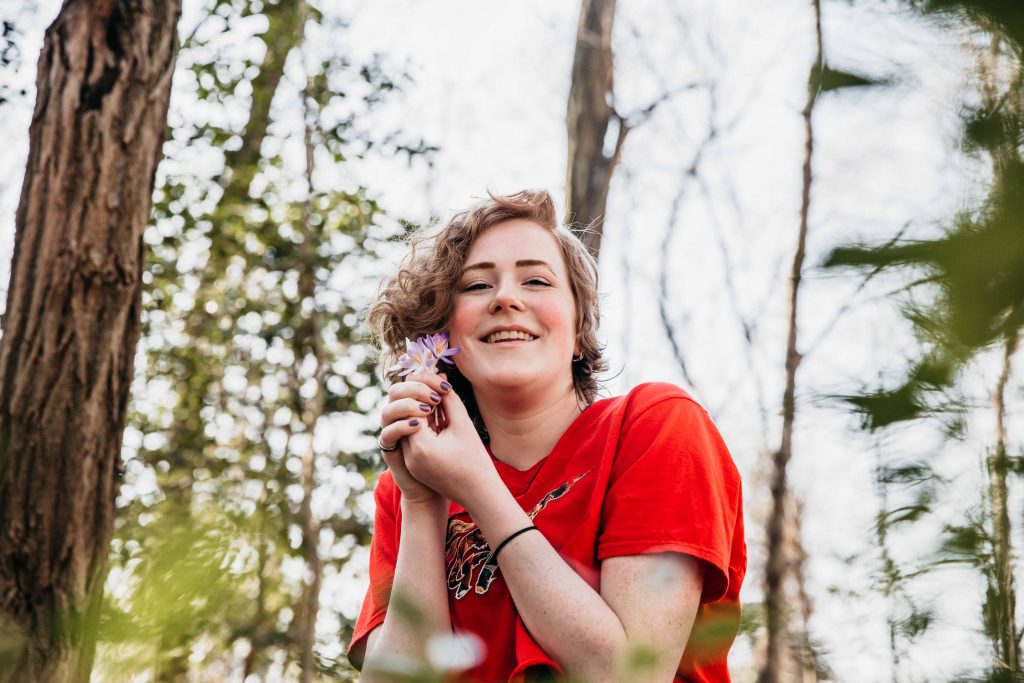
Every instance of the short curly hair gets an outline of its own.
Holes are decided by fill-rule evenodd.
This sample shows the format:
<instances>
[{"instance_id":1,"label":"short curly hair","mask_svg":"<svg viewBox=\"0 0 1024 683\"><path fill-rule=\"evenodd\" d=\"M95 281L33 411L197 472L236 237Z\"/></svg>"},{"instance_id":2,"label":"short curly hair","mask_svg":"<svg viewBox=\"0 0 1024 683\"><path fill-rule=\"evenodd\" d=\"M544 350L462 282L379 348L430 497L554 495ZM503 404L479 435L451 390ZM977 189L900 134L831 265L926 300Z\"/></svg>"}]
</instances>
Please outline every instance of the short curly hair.
<instances>
[{"instance_id":1,"label":"short curly hair","mask_svg":"<svg viewBox=\"0 0 1024 683\"><path fill-rule=\"evenodd\" d=\"M397 381L397 371L390 370L405 349L405 340L449 329L452 321L459 281L471 246L482 231L496 224L513 219L527 219L550 231L558 243L564 260L575 303L577 342L582 358L572 362L573 387L579 401L585 405L593 403L600 387L598 377L607 367L597 335L599 320L598 264L581 240L568 229L558 224L556 209L550 194L545 191L524 190L507 196L489 194L488 199L469 209L456 214L443 227L418 231L410 237L410 251L394 276L385 279L376 298L369 308L368 322L381 348L381 368L386 381ZM470 385L454 365L446 369L450 382L463 399L478 429L485 433Z\"/></svg>"}]
</instances>

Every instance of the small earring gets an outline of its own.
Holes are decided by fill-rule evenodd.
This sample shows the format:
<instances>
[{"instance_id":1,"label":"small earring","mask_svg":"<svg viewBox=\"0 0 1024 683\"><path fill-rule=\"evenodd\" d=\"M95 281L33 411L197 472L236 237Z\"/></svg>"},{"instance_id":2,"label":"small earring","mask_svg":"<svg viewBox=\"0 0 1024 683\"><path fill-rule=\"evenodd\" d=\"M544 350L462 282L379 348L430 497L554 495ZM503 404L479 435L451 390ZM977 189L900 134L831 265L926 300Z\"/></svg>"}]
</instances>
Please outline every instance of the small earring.
<instances>
[{"instance_id":1,"label":"small earring","mask_svg":"<svg viewBox=\"0 0 1024 683\"><path fill-rule=\"evenodd\" d=\"M583 360L584 356L585 355L581 352L580 352L578 357L575 356L572 358L573 362L578 362Z\"/></svg>"}]
</instances>

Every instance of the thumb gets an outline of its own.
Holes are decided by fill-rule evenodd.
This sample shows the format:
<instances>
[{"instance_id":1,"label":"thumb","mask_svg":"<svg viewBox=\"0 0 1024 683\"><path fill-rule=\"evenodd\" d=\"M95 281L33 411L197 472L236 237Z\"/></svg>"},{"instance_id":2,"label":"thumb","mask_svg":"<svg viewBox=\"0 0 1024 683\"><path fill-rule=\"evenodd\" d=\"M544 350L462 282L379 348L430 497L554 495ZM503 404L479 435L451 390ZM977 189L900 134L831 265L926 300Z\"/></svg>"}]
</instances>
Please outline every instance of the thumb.
<instances>
[{"instance_id":1,"label":"thumb","mask_svg":"<svg viewBox=\"0 0 1024 683\"><path fill-rule=\"evenodd\" d=\"M453 388L443 395L441 404L448 418L449 422L453 423L464 420L468 422L472 422L465 405Z\"/></svg>"}]
</instances>

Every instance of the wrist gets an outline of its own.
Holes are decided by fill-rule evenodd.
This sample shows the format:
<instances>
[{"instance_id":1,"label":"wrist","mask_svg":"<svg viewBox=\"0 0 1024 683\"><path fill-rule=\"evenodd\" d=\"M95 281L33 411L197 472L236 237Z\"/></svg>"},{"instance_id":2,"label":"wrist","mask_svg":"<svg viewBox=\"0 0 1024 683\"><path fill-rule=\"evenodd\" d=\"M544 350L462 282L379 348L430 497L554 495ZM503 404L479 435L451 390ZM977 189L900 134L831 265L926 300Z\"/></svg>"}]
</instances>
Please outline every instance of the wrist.
<instances>
[{"instance_id":1,"label":"wrist","mask_svg":"<svg viewBox=\"0 0 1024 683\"><path fill-rule=\"evenodd\" d=\"M473 515L481 506L491 506L504 494L511 495L496 469L488 462L488 466L474 470L470 478L459 487L458 497L455 501Z\"/></svg>"},{"instance_id":2,"label":"wrist","mask_svg":"<svg viewBox=\"0 0 1024 683\"><path fill-rule=\"evenodd\" d=\"M533 523L531 519L498 475L494 470L494 481L487 488L483 487L474 490L463 506L482 531L492 547L512 533Z\"/></svg>"},{"instance_id":3,"label":"wrist","mask_svg":"<svg viewBox=\"0 0 1024 683\"><path fill-rule=\"evenodd\" d=\"M450 506L450 502L447 498L437 495L428 499L416 500L411 500L403 497L400 503L403 517L425 518L438 517L447 518Z\"/></svg>"}]
</instances>

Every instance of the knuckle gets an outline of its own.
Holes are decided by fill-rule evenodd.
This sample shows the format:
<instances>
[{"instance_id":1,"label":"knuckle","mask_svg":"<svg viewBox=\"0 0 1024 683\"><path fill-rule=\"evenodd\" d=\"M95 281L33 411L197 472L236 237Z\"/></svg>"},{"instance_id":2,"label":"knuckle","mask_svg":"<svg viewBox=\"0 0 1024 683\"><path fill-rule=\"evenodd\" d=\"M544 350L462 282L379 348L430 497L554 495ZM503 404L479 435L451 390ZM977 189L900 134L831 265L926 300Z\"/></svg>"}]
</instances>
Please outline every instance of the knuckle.
<instances>
[{"instance_id":1,"label":"knuckle","mask_svg":"<svg viewBox=\"0 0 1024 683\"><path fill-rule=\"evenodd\" d=\"M393 404L387 404L381 412L380 422L382 427L386 428L395 421Z\"/></svg>"},{"instance_id":2,"label":"knuckle","mask_svg":"<svg viewBox=\"0 0 1024 683\"><path fill-rule=\"evenodd\" d=\"M419 382L422 386L430 387L439 382L436 374L432 373L420 373L416 376Z\"/></svg>"}]
</instances>

